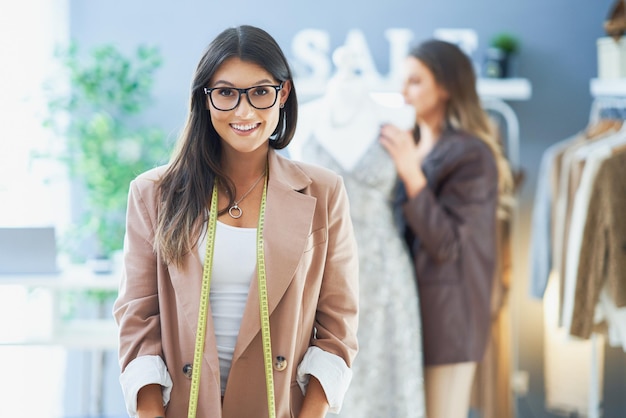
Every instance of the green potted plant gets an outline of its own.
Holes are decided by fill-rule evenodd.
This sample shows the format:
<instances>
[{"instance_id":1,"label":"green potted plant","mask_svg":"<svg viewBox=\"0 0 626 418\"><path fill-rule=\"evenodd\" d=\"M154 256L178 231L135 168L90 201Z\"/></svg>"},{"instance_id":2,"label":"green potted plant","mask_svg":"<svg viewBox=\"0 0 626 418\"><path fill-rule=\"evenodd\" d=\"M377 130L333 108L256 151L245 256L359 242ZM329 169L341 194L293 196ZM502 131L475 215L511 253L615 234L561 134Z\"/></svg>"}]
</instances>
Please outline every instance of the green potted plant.
<instances>
[{"instance_id":1,"label":"green potted plant","mask_svg":"<svg viewBox=\"0 0 626 418\"><path fill-rule=\"evenodd\" d=\"M75 42L69 47L58 50L57 56L61 71L60 78L55 78L45 88L48 100L49 117L44 123L55 133L49 153L40 157L59 159L66 164L79 207L76 225L63 237L61 248L76 263L90 261L96 273L108 272L112 267L110 261L114 253L122 249L129 182L138 174L167 160L169 147L164 131L145 123L144 112L153 101L151 93L156 72L163 63L158 48L139 46L132 54L125 54L113 45L108 44L95 47L83 55ZM64 291L61 304L67 318L82 317L110 318L111 304L118 292L111 290ZM95 360L104 363L105 351L98 350L93 353ZM105 263L93 263L93 260L109 260ZM99 414L103 405L98 404Z\"/></svg>"},{"instance_id":2,"label":"green potted plant","mask_svg":"<svg viewBox=\"0 0 626 418\"><path fill-rule=\"evenodd\" d=\"M491 39L486 54L485 73L486 77L499 78L511 77L511 60L519 51L520 43L517 37L510 33L506 32L501 32L494 35Z\"/></svg>"},{"instance_id":3,"label":"green potted plant","mask_svg":"<svg viewBox=\"0 0 626 418\"><path fill-rule=\"evenodd\" d=\"M79 220L64 241L64 247L75 262L87 259L110 259L113 253L122 248L129 183L136 175L166 160L168 145L163 130L145 125L141 115L152 102L151 92L154 82L154 76L162 61L158 48L139 46L133 54L125 55L114 46L109 44L95 47L86 55L81 55L78 46L74 43L67 48L58 50L57 55L63 74L63 79L69 82L69 88L60 91L50 87L64 84L56 82L48 87L49 118L44 123L56 132L64 144L55 155L67 164L69 173L84 200Z\"/></svg>"}]
</instances>

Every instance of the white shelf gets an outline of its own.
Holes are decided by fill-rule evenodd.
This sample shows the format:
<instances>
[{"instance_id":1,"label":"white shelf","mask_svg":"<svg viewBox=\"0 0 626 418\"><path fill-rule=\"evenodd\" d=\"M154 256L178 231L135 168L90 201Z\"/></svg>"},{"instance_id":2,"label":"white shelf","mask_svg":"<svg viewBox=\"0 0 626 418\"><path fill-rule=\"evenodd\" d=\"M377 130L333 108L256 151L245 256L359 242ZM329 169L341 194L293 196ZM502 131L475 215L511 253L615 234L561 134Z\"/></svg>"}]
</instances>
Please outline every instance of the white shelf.
<instances>
[{"instance_id":1,"label":"white shelf","mask_svg":"<svg viewBox=\"0 0 626 418\"><path fill-rule=\"evenodd\" d=\"M485 78L481 78L477 80L477 92L481 99L486 100L521 101L529 100L532 95L532 87L530 83L527 79L519 78L495 79ZM378 98L381 98L387 102L395 106L399 106L403 104L404 100L400 92L380 91L380 92L371 93Z\"/></svg>"},{"instance_id":2,"label":"white shelf","mask_svg":"<svg viewBox=\"0 0 626 418\"><path fill-rule=\"evenodd\" d=\"M524 78L479 78L477 81L477 90L480 97L484 99L515 100L529 100L532 95L532 87L530 81ZM294 82L299 96L303 102L320 97L324 94L326 87L326 81L320 80L300 80L296 79ZM380 80L375 83L376 88L373 93L379 95L397 95L401 97L400 91L402 87L401 83L384 80Z\"/></svg>"},{"instance_id":3,"label":"white shelf","mask_svg":"<svg viewBox=\"0 0 626 418\"><path fill-rule=\"evenodd\" d=\"M484 99L517 100L529 100L532 95L532 87L529 81L523 78L505 78L501 79L491 78L479 78L477 81L477 90L480 97Z\"/></svg>"},{"instance_id":4,"label":"white shelf","mask_svg":"<svg viewBox=\"0 0 626 418\"><path fill-rule=\"evenodd\" d=\"M590 90L591 94L594 98L601 97L626 97L626 78L616 79L603 79L595 78L590 80Z\"/></svg>"}]
</instances>

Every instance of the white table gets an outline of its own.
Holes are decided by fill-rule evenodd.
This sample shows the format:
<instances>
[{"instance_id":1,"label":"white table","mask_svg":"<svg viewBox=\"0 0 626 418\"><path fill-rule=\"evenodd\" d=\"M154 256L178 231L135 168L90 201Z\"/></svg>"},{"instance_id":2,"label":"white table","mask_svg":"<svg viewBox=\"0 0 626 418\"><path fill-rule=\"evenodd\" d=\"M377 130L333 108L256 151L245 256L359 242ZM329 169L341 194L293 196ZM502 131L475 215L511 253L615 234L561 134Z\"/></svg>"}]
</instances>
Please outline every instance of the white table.
<instances>
[{"instance_id":1,"label":"white table","mask_svg":"<svg viewBox=\"0 0 626 418\"><path fill-rule=\"evenodd\" d=\"M57 275L0 275L0 293L5 286L15 286L24 288L30 291L45 292L49 298L50 302L49 317L37 319L50 325L43 333L41 329L33 330L28 329L29 319L28 312L20 311L15 312L15 320L23 322L25 329L17 335L13 332L0 334L0 345L59 345L67 348L84 349L117 349L117 327L111 315L107 318L95 319L63 318L61 299L64 293L76 291L101 290L116 292L118 288L119 274L94 274L85 266L70 266ZM11 318L3 318L4 321L11 321Z\"/></svg>"}]
</instances>

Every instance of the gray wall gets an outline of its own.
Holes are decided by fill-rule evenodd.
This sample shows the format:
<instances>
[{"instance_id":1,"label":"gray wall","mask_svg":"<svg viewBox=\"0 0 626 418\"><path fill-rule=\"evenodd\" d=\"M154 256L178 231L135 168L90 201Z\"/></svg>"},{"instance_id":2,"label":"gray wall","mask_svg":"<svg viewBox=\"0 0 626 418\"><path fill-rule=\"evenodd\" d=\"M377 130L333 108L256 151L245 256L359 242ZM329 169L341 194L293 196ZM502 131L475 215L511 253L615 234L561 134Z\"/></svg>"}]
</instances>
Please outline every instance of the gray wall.
<instances>
[{"instance_id":1,"label":"gray wall","mask_svg":"<svg viewBox=\"0 0 626 418\"><path fill-rule=\"evenodd\" d=\"M348 30L358 28L365 32L370 47L381 73L387 72L387 42L384 36L384 30L391 27L410 28L418 40L430 36L436 27L470 27L478 31L482 48L491 35L504 29L519 35L522 41L522 50L519 57L518 74L531 80L534 89L532 101L514 104L522 123L524 138L543 142L561 138L582 126L587 118L590 100L588 80L596 75L596 39L603 34L602 25L612 0L528 0L522 1L480 0L472 2L459 0L409 1L392 0L370 4L352 0L339 2L323 0L302 5L270 0L262 3L251 1L225 1L213 8L210 2L186 0L171 2L161 0L151 1L92 0L71 2L71 34L86 46L112 41L129 50L140 43L157 44L162 50L167 61L160 74L156 106L158 117L167 128L177 129L184 117L189 79L200 54L210 39L226 26L247 23L260 25L274 35L289 55L292 36L302 28L318 28L328 31L335 46L342 43Z\"/></svg>"},{"instance_id":2,"label":"gray wall","mask_svg":"<svg viewBox=\"0 0 626 418\"><path fill-rule=\"evenodd\" d=\"M435 28L473 28L478 32L481 51L493 34L505 30L518 35L523 43L517 64L517 75L529 79L533 87L532 100L510 103L519 116L521 131L521 163L527 174L522 191L515 241L515 280L512 298L515 314L516 367L530 372L530 394L518 402L519 417L550 417L543 406L542 311L540 302L527 298L527 268L528 224L536 180L535 175L542 152L548 145L579 131L587 124L590 108L589 80L597 75L595 39L604 35L602 26L613 0L475 0L416 0L410 1L388 0L375 3L351 0L337 1L319 0L315 2L257 1L225 1L213 2L193 0L166 1L162 0L84 0L71 2L71 34L84 48L111 41L129 51L142 42L160 47L165 59L164 67L159 73L154 106L148 117L175 136L183 123L187 106L188 86L197 61L207 43L225 27L244 23L262 26L275 36L290 57L292 37L303 28L323 29L330 34L333 48L343 43L349 30L355 28L363 31L380 73L388 72L388 45L383 32L389 28L407 28L413 31L416 41L429 37ZM609 350L607 360L611 365L606 375L605 417L626 416L624 401L619 395L624 386L624 356L622 352ZM110 404L117 405L119 401L113 393Z\"/></svg>"}]
</instances>

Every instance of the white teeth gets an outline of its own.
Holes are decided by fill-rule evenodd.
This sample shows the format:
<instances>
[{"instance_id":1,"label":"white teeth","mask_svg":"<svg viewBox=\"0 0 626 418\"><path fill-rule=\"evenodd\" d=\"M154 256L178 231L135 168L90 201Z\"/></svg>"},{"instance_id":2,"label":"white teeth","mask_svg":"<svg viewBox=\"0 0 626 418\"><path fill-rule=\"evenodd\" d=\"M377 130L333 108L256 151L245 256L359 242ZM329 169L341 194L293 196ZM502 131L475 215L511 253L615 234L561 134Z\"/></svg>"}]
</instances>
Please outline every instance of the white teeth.
<instances>
[{"instance_id":1,"label":"white teeth","mask_svg":"<svg viewBox=\"0 0 626 418\"><path fill-rule=\"evenodd\" d=\"M232 124L233 128L243 131L248 131L253 129L258 125L254 124L248 124L244 125L236 124Z\"/></svg>"}]
</instances>

